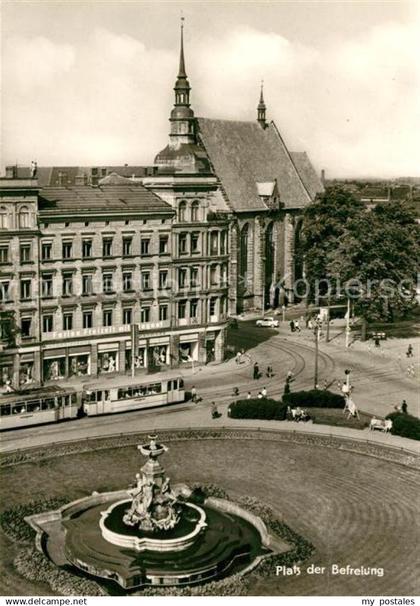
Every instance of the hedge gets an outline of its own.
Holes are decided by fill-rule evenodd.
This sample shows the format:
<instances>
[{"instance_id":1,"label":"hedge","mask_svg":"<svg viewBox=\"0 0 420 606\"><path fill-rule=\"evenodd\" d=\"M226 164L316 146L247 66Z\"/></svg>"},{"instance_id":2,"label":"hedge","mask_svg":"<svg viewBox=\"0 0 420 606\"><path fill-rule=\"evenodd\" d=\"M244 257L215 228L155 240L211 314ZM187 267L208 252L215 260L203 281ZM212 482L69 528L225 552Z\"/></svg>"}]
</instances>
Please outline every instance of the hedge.
<instances>
[{"instance_id":1,"label":"hedge","mask_svg":"<svg viewBox=\"0 0 420 606\"><path fill-rule=\"evenodd\" d=\"M305 391L293 392L288 394L284 394L283 399L283 403L293 407L299 406L304 407L333 408L344 408L345 404L345 400L344 396L325 390L318 390L314 389L309 391Z\"/></svg>"},{"instance_id":2,"label":"hedge","mask_svg":"<svg viewBox=\"0 0 420 606\"><path fill-rule=\"evenodd\" d=\"M261 399L248 399L235 401L229 406L228 415L233 418L252 419L279 420L285 420L286 414L287 406L281 402L276 400L263 398Z\"/></svg>"},{"instance_id":3,"label":"hedge","mask_svg":"<svg viewBox=\"0 0 420 606\"><path fill-rule=\"evenodd\" d=\"M387 415L386 419L391 419L393 424L391 431L392 434L416 440L420 440L420 419L411 415L404 413L398 412L394 412Z\"/></svg>"}]
</instances>

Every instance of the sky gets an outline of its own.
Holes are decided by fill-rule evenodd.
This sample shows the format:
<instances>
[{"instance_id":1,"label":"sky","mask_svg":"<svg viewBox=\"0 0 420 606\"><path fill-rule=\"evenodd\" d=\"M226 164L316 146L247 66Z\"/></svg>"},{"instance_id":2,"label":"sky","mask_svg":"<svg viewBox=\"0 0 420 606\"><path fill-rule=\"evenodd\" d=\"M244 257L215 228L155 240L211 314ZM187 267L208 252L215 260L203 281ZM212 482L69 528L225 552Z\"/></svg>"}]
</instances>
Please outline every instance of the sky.
<instances>
[{"instance_id":1,"label":"sky","mask_svg":"<svg viewBox=\"0 0 420 606\"><path fill-rule=\"evenodd\" d=\"M45 1L1 0L1 164L28 164L35 159L39 165L149 165L167 142L179 52L179 27L181 12L185 18L185 47L187 72L192 89L191 100L195 115L221 119L254 120L262 78L268 118L274 120L291 151L306 151L317 169L325 168L327 177L375 177L420 176L420 0L388 2L297 2L210 2L163 2Z\"/></svg>"}]
</instances>

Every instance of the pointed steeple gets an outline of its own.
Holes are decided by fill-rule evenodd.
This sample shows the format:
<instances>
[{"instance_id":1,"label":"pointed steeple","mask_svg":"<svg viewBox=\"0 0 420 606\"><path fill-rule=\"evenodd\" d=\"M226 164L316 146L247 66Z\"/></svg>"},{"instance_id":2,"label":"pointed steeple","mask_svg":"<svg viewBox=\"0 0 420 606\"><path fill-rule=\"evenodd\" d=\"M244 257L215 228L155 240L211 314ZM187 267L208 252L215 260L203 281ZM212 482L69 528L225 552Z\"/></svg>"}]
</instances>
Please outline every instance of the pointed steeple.
<instances>
[{"instance_id":1,"label":"pointed steeple","mask_svg":"<svg viewBox=\"0 0 420 606\"><path fill-rule=\"evenodd\" d=\"M258 122L264 130L267 126L266 119L266 106L264 101L263 88L264 81L262 79L261 84L260 99L257 108L257 118Z\"/></svg>"},{"instance_id":2,"label":"pointed steeple","mask_svg":"<svg viewBox=\"0 0 420 606\"><path fill-rule=\"evenodd\" d=\"M187 76L185 69L184 50L183 36L184 22L184 17L181 17L181 34L180 53L179 70L178 74L178 78L186 78Z\"/></svg>"}]
</instances>

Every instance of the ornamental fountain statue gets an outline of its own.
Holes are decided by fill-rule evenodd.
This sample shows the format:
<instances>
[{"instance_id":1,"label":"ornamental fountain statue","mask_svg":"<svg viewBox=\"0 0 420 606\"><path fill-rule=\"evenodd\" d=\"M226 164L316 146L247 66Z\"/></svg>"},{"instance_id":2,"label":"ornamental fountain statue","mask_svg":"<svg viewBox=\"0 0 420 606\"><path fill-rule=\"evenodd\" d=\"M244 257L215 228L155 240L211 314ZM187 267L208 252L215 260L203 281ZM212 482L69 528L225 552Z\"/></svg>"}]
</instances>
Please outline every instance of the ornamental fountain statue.
<instances>
[{"instance_id":1,"label":"ornamental fountain statue","mask_svg":"<svg viewBox=\"0 0 420 606\"><path fill-rule=\"evenodd\" d=\"M126 591L152 585L178 586L202 583L238 572L246 572L266 556L278 551L278 547L260 518L227 499L202 496L183 484L172 485L158 459L169 449L157 441L157 435L150 435L148 443L139 445L138 450L147 459L137 475L135 484L129 488L111 492L97 493L70 503L57 510L31 516L26 520L37 532L36 545L58 566L74 567L108 586L109 581L115 582Z\"/></svg>"}]
</instances>

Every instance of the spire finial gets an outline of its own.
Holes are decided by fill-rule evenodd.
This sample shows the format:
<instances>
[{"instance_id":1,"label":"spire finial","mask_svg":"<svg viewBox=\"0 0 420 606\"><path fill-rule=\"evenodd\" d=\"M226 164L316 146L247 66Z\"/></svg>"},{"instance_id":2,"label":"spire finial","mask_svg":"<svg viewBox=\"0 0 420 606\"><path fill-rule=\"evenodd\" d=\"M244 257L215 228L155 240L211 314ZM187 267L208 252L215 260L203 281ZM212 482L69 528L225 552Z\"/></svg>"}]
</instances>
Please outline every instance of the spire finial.
<instances>
[{"instance_id":1,"label":"spire finial","mask_svg":"<svg viewBox=\"0 0 420 606\"><path fill-rule=\"evenodd\" d=\"M260 104L264 104L264 98L263 93L264 85L264 81L262 78L261 82L260 99Z\"/></svg>"},{"instance_id":2,"label":"spire finial","mask_svg":"<svg viewBox=\"0 0 420 606\"><path fill-rule=\"evenodd\" d=\"M261 83L260 98L259 103L257 107L257 119L260 125L265 129L267 125L266 122L266 106L264 100L263 89L264 85L264 81L262 78Z\"/></svg>"},{"instance_id":3,"label":"spire finial","mask_svg":"<svg viewBox=\"0 0 420 606\"><path fill-rule=\"evenodd\" d=\"M179 69L178 78L181 77L186 77L185 65L184 54L183 35L184 27L184 23L185 19L182 12L181 13L181 35L180 52L180 56Z\"/></svg>"}]
</instances>

